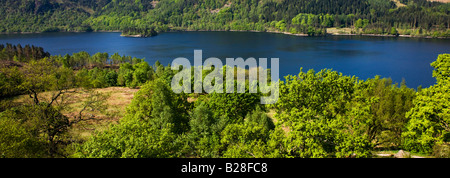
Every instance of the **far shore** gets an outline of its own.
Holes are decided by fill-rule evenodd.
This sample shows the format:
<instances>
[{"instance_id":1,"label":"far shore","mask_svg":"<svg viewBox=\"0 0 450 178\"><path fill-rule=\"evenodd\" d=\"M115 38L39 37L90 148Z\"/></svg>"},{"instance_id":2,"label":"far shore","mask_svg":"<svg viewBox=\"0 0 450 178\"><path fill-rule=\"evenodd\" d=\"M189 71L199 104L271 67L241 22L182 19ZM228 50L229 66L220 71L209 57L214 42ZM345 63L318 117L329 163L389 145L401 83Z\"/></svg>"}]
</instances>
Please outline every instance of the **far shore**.
<instances>
[{"instance_id":1,"label":"far shore","mask_svg":"<svg viewBox=\"0 0 450 178\"><path fill-rule=\"evenodd\" d=\"M442 39L450 39L450 38L441 37L423 36L404 35L400 35L380 34L368 34L358 33L360 34L352 33L327 33L326 36L365 36L384 37L396 37L415 38L425 38L432 39L430 38ZM197 31L202 32L200 31L211 32L223 32L227 31L234 32L248 32L267 33L275 33L288 35L309 37L308 36L308 34L299 33L295 33L276 31L269 31L271 30L266 31L246 30L187 30L179 29L181 30L177 30L169 31L170 32L182 32L186 31L188 32Z\"/></svg>"},{"instance_id":2,"label":"far shore","mask_svg":"<svg viewBox=\"0 0 450 178\"><path fill-rule=\"evenodd\" d=\"M170 29L172 30L166 32L191 32L195 31L200 32L204 31L205 32L227 32L225 31L234 32L247 32L268 33L275 33L288 35L299 36L308 37L308 34L298 33L294 33L278 31L273 31L269 30L265 31L249 30L199 30L179 29ZM383 34L377 34L347 33L327 33L326 36L364 36L385 37L394 37L415 38L425 38L429 39L433 38L440 39L450 39L450 38L440 37L424 36L402 35L401 34L396 36L397 35ZM0 34L32 34L49 33L53 33L51 32L0 32ZM126 35L122 34L119 36L128 37L138 38L142 38L145 37L141 34L131 35ZM97 31L90 31L93 32L123 32L119 30L99 30ZM69 33L79 33L88 32L86 31L60 31L58 32Z\"/></svg>"}]
</instances>

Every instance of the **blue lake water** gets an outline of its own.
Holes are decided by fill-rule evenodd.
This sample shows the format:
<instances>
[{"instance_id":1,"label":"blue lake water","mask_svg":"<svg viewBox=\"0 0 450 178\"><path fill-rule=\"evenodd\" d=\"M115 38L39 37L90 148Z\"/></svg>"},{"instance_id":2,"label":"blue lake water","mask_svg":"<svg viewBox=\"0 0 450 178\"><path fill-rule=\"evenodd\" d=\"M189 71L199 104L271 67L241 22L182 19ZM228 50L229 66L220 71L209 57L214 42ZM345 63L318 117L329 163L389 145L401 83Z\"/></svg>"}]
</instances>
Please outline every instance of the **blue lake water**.
<instances>
[{"instance_id":1,"label":"blue lake water","mask_svg":"<svg viewBox=\"0 0 450 178\"><path fill-rule=\"evenodd\" d=\"M106 52L110 55L116 52L122 55L144 58L151 66L157 60L166 65L178 57L185 57L193 62L194 49L203 49L203 58L216 57L224 61L228 57L234 58L241 57L245 59L250 57L259 58L279 58L280 64L280 78L289 74L294 75L298 74L302 66L305 73L308 69L318 70L325 68L333 69L346 75L354 75L361 79L372 78L377 75L392 78L394 82L400 83L404 77L408 86L414 88L420 85L427 87L434 84L435 80L432 76L433 69L430 65L441 53L450 53L450 39L428 39L380 37L344 36L310 37L303 37L279 34L250 32L175 32L163 33L151 38L137 38L121 37L119 33L52 33L30 34L0 34L0 44L10 43L15 44L30 44L42 47L53 55L61 55L70 54L81 51L86 51L92 54L99 52Z\"/></svg>"}]
</instances>

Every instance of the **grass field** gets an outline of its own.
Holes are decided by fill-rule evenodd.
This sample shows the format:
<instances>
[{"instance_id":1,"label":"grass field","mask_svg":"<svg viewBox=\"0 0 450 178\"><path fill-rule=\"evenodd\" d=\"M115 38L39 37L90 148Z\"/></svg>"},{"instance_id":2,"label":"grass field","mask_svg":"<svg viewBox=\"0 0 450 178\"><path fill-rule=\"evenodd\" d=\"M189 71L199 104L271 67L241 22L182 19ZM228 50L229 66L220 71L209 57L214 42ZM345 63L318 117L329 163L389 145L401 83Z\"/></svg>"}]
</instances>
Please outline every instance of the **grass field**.
<instances>
[{"instance_id":1,"label":"grass field","mask_svg":"<svg viewBox=\"0 0 450 178\"><path fill-rule=\"evenodd\" d=\"M124 87L111 87L107 88L95 89L89 92L97 92L106 96L106 100L103 103L103 110L88 110L82 113L83 115L93 119L77 123L73 126L69 132L70 136L75 138L84 140L90 136L96 131L100 131L108 128L110 124L116 123L126 114L126 106L131 103L134 93L139 89L132 89ZM74 117L78 116L83 105L89 95L88 91L77 89L76 92L62 96L56 101L58 106L64 105L64 108L61 112L70 119L74 119ZM19 103L31 103L32 99L27 95L21 95L13 99L12 102ZM44 92L39 96L40 101L48 101L55 92Z\"/></svg>"},{"instance_id":2,"label":"grass field","mask_svg":"<svg viewBox=\"0 0 450 178\"><path fill-rule=\"evenodd\" d=\"M81 122L74 126L70 133L72 136L76 136L82 139L85 139L92 135L96 131L100 131L108 128L110 124L114 124L118 122L121 118L125 116L126 110L127 105L130 104L135 92L139 89L132 89L124 87L108 87L110 88L95 89L95 91L104 94L108 95L108 98L105 102L105 110L101 112L95 111L91 114L95 115L95 119L84 122ZM78 113L81 108L76 106L81 104L82 100L74 100L79 102L73 102L72 110L64 114L70 117L72 117Z\"/></svg>"},{"instance_id":3,"label":"grass field","mask_svg":"<svg viewBox=\"0 0 450 178\"><path fill-rule=\"evenodd\" d=\"M352 29L350 28L339 28L334 27L330 28L327 28L326 30L328 34L337 35L347 35L351 34Z\"/></svg>"}]
</instances>

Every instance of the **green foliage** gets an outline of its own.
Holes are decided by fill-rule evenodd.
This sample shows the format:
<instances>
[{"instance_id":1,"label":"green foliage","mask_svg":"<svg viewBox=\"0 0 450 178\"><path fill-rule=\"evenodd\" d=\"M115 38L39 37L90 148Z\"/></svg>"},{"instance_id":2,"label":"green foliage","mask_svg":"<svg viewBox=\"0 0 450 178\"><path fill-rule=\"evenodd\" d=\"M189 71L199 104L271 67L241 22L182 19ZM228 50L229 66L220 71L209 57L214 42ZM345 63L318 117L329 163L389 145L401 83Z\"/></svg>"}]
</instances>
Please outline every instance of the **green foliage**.
<instances>
[{"instance_id":1,"label":"green foliage","mask_svg":"<svg viewBox=\"0 0 450 178\"><path fill-rule=\"evenodd\" d=\"M0 68L0 98L17 95L25 92L24 89L19 89L18 86L22 83L24 79L24 75L23 72L21 72L17 66L13 66L15 67L6 67Z\"/></svg>"},{"instance_id":2,"label":"green foliage","mask_svg":"<svg viewBox=\"0 0 450 178\"><path fill-rule=\"evenodd\" d=\"M57 143L62 141L64 137L64 134L67 130L69 121L68 118L61 114L55 107L49 106L45 103L40 103L37 105L25 105L13 108L9 110L5 111L0 114L0 119L2 131L2 148L1 148L3 156L8 157L54 157L62 153L62 150Z\"/></svg>"},{"instance_id":3,"label":"green foliage","mask_svg":"<svg viewBox=\"0 0 450 178\"><path fill-rule=\"evenodd\" d=\"M151 66L149 66L147 62L140 62L134 65L133 65L129 63L125 63L121 64L119 70L117 74L117 85L120 86L125 86L135 88L144 84L146 81L151 80L154 78L154 71Z\"/></svg>"},{"instance_id":4,"label":"green foliage","mask_svg":"<svg viewBox=\"0 0 450 178\"><path fill-rule=\"evenodd\" d=\"M212 157L220 157L220 153L219 150L220 146L219 137L219 133L224 129L226 120L223 118L215 118L212 113L203 102L193 110L189 120L189 124L190 130L187 136L188 143L182 151L185 156L197 156L205 158Z\"/></svg>"},{"instance_id":5,"label":"green foliage","mask_svg":"<svg viewBox=\"0 0 450 178\"><path fill-rule=\"evenodd\" d=\"M41 59L46 57L50 57L50 53L43 51L45 50L41 47L36 47L32 45L25 45L25 47L22 47L19 43L18 45L14 45L7 43L6 42L6 46L2 44L0 44L0 60L6 60L20 62L26 62L33 59L36 60Z\"/></svg>"},{"instance_id":6,"label":"green foliage","mask_svg":"<svg viewBox=\"0 0 450 178\"><path fill-rule=\"evenodd\" d=\"M226 149L223 154L223 157L227 158L260 158L269 156L265 141L269 138L270 132L262 127L262 126L252 122L248 123L240 124L231 124L226 127L222 133L221 143Z\"/></svg>"},{"instance_id":7,"label":"green foliage","mask_svg":"<svg viewBox=\"0 0 450 178\"><path fill-rule=\"evenodd\" d=\"M360 19L358 19L355 23L355 27L358 28L364 28L369 24L369 20L365 19L364 20Z\"/></svg>"},{"instance_id":8,"label":"green foliage","mask_svg":"<svg viewBox=\"0 0 450 178\"><path fill-rule=\"evenodd\" d=\"M112 31L121 30L124 35L133 35L152 36L159 32L174 30L241 30L246 31L250 30L263 31L276 29L282 31L308 34L308 29L320 29L330 27L364 28L365 33L373 32L374 33L389 34L392 27L406 29L424 29L432 31L426 36L445 37L449 22L449 5L444 3L432 3L425 1L418 3L409 3L404 7L397 7L392 1L382 0L328 0L312 1L306 0L290 1L282 1L264 0L260 1L218 0L155 1L151 0L83 1L41 1L37 3L27 0L4 0L0 10L0 18L4 19L4 23L0 24L0 32L44 32L67 31ZM324 30L313 30L320 32L313 35L324 35Z\"/></svg>"},{"instance_id":9,"label":"green foliage","mask_svg":"<svg viewBox=\"0 0 450 178\"><path fill-rule=\"evenodd\" d=\"M136 28L125 28L122 32L122 36L134 36L136 35L142 37L147 37L156 36L157 34L156 30L155 32L155 27L151 27L153 28L140 29Z\"/></svg>"},{"instance_id":10,"label":"green foliage","mask_svg":"<svg viewBox=\"0 0 450 178\"><path fill-rule=\"evenodd\" d=\"M78 148L78 156L83 157L171 157L176 156L176 151L180 149L181 143L176 141L176 134L182 132L187 129L187 125L186 112L181 111L177 104L179 100L163 80L157 79L146 84L137 92L132 102L127 109L127 114L118 125L113 125L110 130L107 130L98 134Z\"/></svg>"},{"instance_id":11,"label":"green foliage","mask_svg":"<svg viewBox=\"0 0 450 178\"><path fill-rule=\"evenodd\" d=\"M435 156L437 158L450 158L450 148L449 144L436 144L433 149L433 156Z\"/></svg>"},{"instance_id":12,"label":"green foliage","mask_svg":"<svg viewBox=\"0 0 450 178\"><path fill-rule=\"evenodd\" d=\"M432 74L434 78L436 78L438 84L443 83L447 83L450 77L450 54L442 54L438 56L437 60L431 63L431 66L434 67L433 74Z\"/></svg>"},{"instance_id":13,"label":"green foliage","mask_svg":"<svg viewBox=\"0 0 450 178\"><path fill-rule=\"evenodd\" d=\"M190 130L190 134L201 137L204 136L208 136L221 131L224 123L222 123L220 118L215 119L213 116L213 112L207 108L206 104L203 102L193 110L192 115L189 122Z\"/></svg>"},{"instance_id":14,"label":"green foliage","mask_svg":"<svg viewBox=\"0 0 450 178\"><path fill-rule=\"evenodd\" d=\"M401 135L404 139L404 147L409 150L418 152L431 153L434 145L437 144L441 144L444 142L449 142L448 135L450 132L450 126L449 128L450 118L449 112L450 104L450 91L449 86L450 82L449 78L450 54L440 54L436 61L431 64L435 69L433 72L433 76L438 80L436 84L417 93L416 98L413 103L414 107L407 113L407 117L411 118L406 127L406 131Z\"/></svg>"},{"instance_id":15,"label":"green foliage","mask_svg":"<svg viewBox=\"0 0 450 178\"><path fill-rule=\"evenodd\" d=\"M319 35L317 36L323 35L325 34L324 30L319 29L322 28L326 28L335 26L334 25L336 16L328 14L307 14L301 13L292 18L292 23L290 27L291 30L296 29L293 31L304 33L302 34L307 34L311 36Z\"/></svg>"},{"instance_id":16,"label":"green foliage","mask_svg":"<svg viewBox=\"0 0 450 178\"><path fill-rule=\"evenodd\" d=\"M390 34L393 35L398 36L399 35L397 29L394 27L392 27L390 31Z\"/></svg>"},{"instance_id":17,"label":"green foliage","mask_svg":"<svg viewBox=\"0 0 450 178\"><path fill-rule=\"evenodd\" d=\"M286 27L286 22L283 20L278 21L275 25L275 27L281 31L285 31Z\"/></svg>"},{"instance_id":18,"label":"green foliage","mask_svg":"<svg viewBox=\"0 0 450 178\"><path fill-rule=\"evenodd\" d=\"M68 129L75 123L89 119L94 116L85 112L105 110L104 103L108 95L88 91L80 107L80 111L70 119L60 112L68 108L66 98L70 98L71 93L79 93L78 87L86 88L116 86L118 75L116 70L108 68L99 68L107 65L108 53L98 53L92 56L85 52L80 52L72 55L60 56L51 56L36 60L29 56L21 62L13 61L7 61L5 66L0 67L0 80L2 93L0 120L2 135L2 144L0 148L2 157L65 157L71 153L66 153L67 146L74 141L67 134ZM134 66L129 64L134 70L132 84L138 86L152 79L153 69L146 63L138 59L124 56L120 62L135 62ZM28 94L32 101L28 103L18 104L10 103L2 97L16 96L20 94ZM181 111L165 111L166 115L175 112L177 117L184 113L179 109L189 105L183 103L183 97L173 97L173 107ZM47 92L46 97L41 96L41 92ZM72 102L78 98L71 98ZM182 126L177 125L177 129Z\"/></svg>"},{"instance_id":19,"label":"green foliage","mask_svg":"<svg viewBox=\"0 0 450 178\"><path fill-rule=\"evenodd\" d=\"M174 142L176 138L174 134L170 131L172 129L172 125L168 123L163 128L159 128L153 125L147 120L143 120L134 116L127 116L117 125L112 126L111 129L107 130L96 135L82 145L77 148L77 152L75 156L80 157L112 158L129 158L152 157L174 157L173 152L177 146Z\"/></svg>"},{"instance_id":20,"label":"green foliage","mask_svg":"<svg viewBox=\"0 0 450 178\"><path fill-rule=\"evenodd\" d=\"M263 127L264 129L268 130L272 130L276 127L275 126L271 118L269 118L261 108L259 105L257 105L255 110L251 113L247 114L246 121L247 122L251 123L255 123Z\"/></svg>"},{"instance_id":21,"label":"green foliage","mask_svg":"<svg viewBox=\"0 0 450 178\"><path fill-rule=\"evenodd\" d=\"M21 72L23 73L23 79L21 83L17 87L18 89L23 91L30 96L35 104L39 104L40 101L37 95L41 92L48 91L61 91L65 90L70 89L76 86L77 81L72 70L67 68L61 67L57 67L54 62L47 58L39 60L35 61L35 60L30 61L28 64L24 65ZM52 102L53 100L56 98L52 98Z\"/></svg>"},{"instance_id":22,"label":"green foliage","mask_svg":"<svg viewBox=\"0 0 450 178\"><path fill-rule=\"evenodd\" d=\"M278 123L276 124L266 115L266 111L258 103L258 94L215 93L199 96L193 105L188 103L186 94L173 94L167 86L167 80L160 78L143 86L127 109L127 115L123 120L133 120L133 125L146 134L139 134L126 130L125 121L96 136L78 148L77 155L83 157L237 157L348 157L371 157L371 151L375 145L392 146L399 146L402 130L407 121L404 114L412 105L414 90L407 88L404 82L400 87L393 85L390 79L377 78L359 82L356 78L346 76L330 70L323 70L317 73L311 70L306 73L300 72L299 76L287 76L285 82L281 82L279 100L274 106ZM160 140L156 146L152 141L146 141L142 138L164 138L161 134L172 140L172 145ZM151 152L133 140L143 141L155 149ZM159 75L164 76L164 68L160 67ZM118 149L118 145L127 145ZM157 62L156 66L163 66ZM128 156L128 152L134 153Z\"/></svg>"},{"instance_id":23,"label":"green foliage","mask_svg":"<svg viewBox=\"0 0 450 178\"><path fill-rule=\"evenodd\" d=\"M277 112L276 116L284 126L290 129L287 139L289 143L287 147L289 155L296 157L351 157L354 153L358 157L370 157L371 143L361 127L365 124L353 119L351 115L346 115L348 109L344 106L352 100L352 96L356 82L354 78L344 76L330 70L323 70L317 73L311 70L306 73L300 72L298 76L289 76L285 77L286 81L281 83L279 100L275 105Z\"/></svg>"},{"instance_id":24,"label":"green foliage","mask_svg":"<svg viewBox=\"0 0 450 178\"><path fill-rule=\"evenodd\" d=\"M17 133L17 135L8 135L11 133L4 133L4 142L6 145L2 145L2 154L6 157L63 157L67 156L66 149L67 144L71 142L71 138L66 133L73 124L86 119L82 112L88 110L93 111L104 110L103 103L106 97L101 94L95 93L89 93L80 108L81 110L71 120L60 112L66 108L66 104L64 98L71 93L77 92L76 88L78 83L73 71L71 69L62 67L58 68L54 67L46 58L38 61L31 61L30 64L24 67L24 72L25 80L17 87L24 88L32 100L31 104L24 104L8 108L0 114L0 118L1 124L8 124L11 126L2 125L2 132L10 131L12 134ZM50 98L39 96L43 91L49 91ZM7 149L14 149L18 152L13 151ZM18 140L19 138L24 140Z\"/></svg>"},{"instance_id":25,"label":"green foliage","mask_svg":"<svg viewBox=\"0 0 450 178\"><path fill-rule=\"evenodd\" d=\"M40 157L46 155L44 147L45 147L45 142L40 139L36 134L33 134L33 128L29 128L26 123L6 117L7 113L0 113L0 154L2 158L21 158Z\"/></svg>"},{"instance_id":26,"label":"green foliage","mask_svg":"<svg viewBox=\"0 0 450 178\"><path fill-rule=\"evenodd\" d=\"M363 82L361 82L357 85L353 101L350 106L352 106L352 113L357 118L361 119L361 122L365 122L364 130L367 132L368 137L374 144L386 147L399 147L401 144L401 135L404 127L409 120L404 114L412 108L412 102L415 96L415 92L413 89L407 88L405 82L402 82L400 87L393 85L391 79L380 79L378 75L373 79L369 79Z\"/></svg>"},{"instance_id":27,"label":"green foliage","mask_svg":"<svg viewBox=\"0 0 450 178\"><path fill-rule=\"evenodd\" d=\"M248 114L246 119L243 123L241 122L227 125L225 129L222 132L222 136L220 141L224 150L223 157L228 158L253 158L276 157L281 156L275 152L274 148L269 146L270 137L275 127L272 121L267 116L264 111L263 112L258 105L253 112Z\"/></svg>"},{"instance_id":28,"label":"green foliage","mask_svg":"<svg viewBox=\"0 0 450 178\"><path fill-rule=\"evenodd\" d=\"M336 109L336 112L342 112L343 106L351 97L355 83L355 78L347 77L330 70L323 70L315 74L314 70L310 70L306 73L301 71L298 76L293 76L289 75L285 77L285 82L282 81L280 85L280 95L279 102L277 102L276 107L281 112L287 111L293 108L297 108L301 109L307 107L317 111L321 111L328 107L327 104L331 102L340 102Z\"/></svg>"},{"instance_id":29,"label":"green foliage","mask_svg":"<svg viewBox=\"0 0 450 178\"><path fill-rule=\"evenodd\" d=\"M234 93L221 93L175 94L168 85L174 74L169 65L165 67L157 61L153 67L140 59L120 55L116 53L109 57L107 53L97 53L92 56L85 52L81 52L71 55L46 57L36 60L29 56L21 61L9 61L0 70L0 86L2 94L0 120L0 157L200 157L205 158L228 157L256 158L311 157L371 157L371 152L375 147L390 148L400 148L418 152L431 153L438 157L446 157L448 143L450 139L449 118L450 54L439 55L436 61L431 64L435 69L432 76L438 81L434 86L416 91L407 87L404 81L400 84L392 84L392 79L376 77L364 81L330 70L301 72L295 76L286 76L284 81L280 81L278 103L265 107L259 104L261 93L249 93L249 83L245 82L245 93L237 93L237 81L235 81ZM62 99L81 88L108 87L110 86L141 87L127 108L125 117L117 124L97 133L86 141L75 145L72 151L67 152L68 147L72 149L73 139L67 132L74 124L95 117L84 112L105 110L104 103L108 96L97 92L88 91L80 107L81 111L71 119L60 113L67 107ZM26 104L14 104L3 98L27 93L33 102ZM308 24L310 18L327 18L323 16L307 15L292 21L299 24ZM274 118L267 117L267 107L276 113ZM49 92L50 98L42 97L41 92ZM204 76L212 71L202 71Z\"/></svg>"},{"instance_id":30,"label":"green foliage","mask_svg":"<svg viewBox=\"0 0 450 178\"><path fill-rule=\"evenodd\" d=\"M247 88L246 93L236 93L238 92L230 93L214 93L210 94L209 93L210 97L207 103L209 107L213 112L215 117L225 117L231 123L235 123L240 121L244 119L244 118L255 106L259 104L260 100L259 94L249 93Z\"/></svg>"}]
</instances>

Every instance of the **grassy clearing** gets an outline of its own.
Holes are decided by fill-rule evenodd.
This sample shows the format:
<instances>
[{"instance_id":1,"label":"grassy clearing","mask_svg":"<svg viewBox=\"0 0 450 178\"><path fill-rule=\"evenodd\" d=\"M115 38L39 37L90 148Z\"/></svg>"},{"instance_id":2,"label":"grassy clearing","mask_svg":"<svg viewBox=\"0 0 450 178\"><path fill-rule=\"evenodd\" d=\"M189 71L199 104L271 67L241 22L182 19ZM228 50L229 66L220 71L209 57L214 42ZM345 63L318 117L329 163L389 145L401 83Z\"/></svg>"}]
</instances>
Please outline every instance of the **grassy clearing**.
<instances>
[{"instance_id":1,"label":"grassy clearing","mask_svg":"<svg viewBox=\"0 0 450 178\"><path fill-rule=\"evenodd\" d=\"M126 106L131 103L134 93L139 89L132 89L124 87L107 87L109 88L93 89L93 92L97 92L108 96L104 103L104 109L100 110L87 110L83 112L83 115L94 119L92 119L74 124L68 132L71 137L78 139L84 140L91 136L96 131L101 131L106 129L110 126L108 125L117 123L126 113ZM69 93L60 97L56 102L56 106L63 106L64 109L60 112L70 119L74 119L74 117L78 116L80 111L83 107L83 104L89 95L88 92L80 89L74 90L74 93ZM32 104L32 99L27 95L23 95L15 97L12 101L19 104ZM40 94L39 101L49 101L50 99L56 92L45 92Z\"/></svg>"},{"instance_id":2,"label":"grassy clearing","mask_svg":"<svg viewBox=\"0 0 450 178\"><path fill-rule=\"evenodd\" d=\"M406 5L400 2L400 0L391 0L396 4L397 8L406 6Z\"/></svg>"},{"instance_id":3,"label":"grassy clearing","mask_svg":"<svg viewBox=\"0 0 450 178\"><path fill-rule=\"evenodd\" d=\"M337 35L348 35L352 34L352 30L354 29L350 28L341 28L333 27L331 28L327 28L326 30L328 34Z\"/></svg>"},{"instance_id":4,"label":"grassy clearing","mask_svg":"<svg viewBox=\"0 0 450 178\"><path fill-rule=\"evenodd\" d=\"M109 88L95 89L95 91L100 93L109 95L108 99L104 103L106 107L105 110L100 112L96 111L89 113L94 115L96 119L90 120L85 122L81 122L74 126L70 133L71 135L82 139L86 139L90 137L95 131L101 131L106 129L112 124L116 124L121 118L125 116L126 110L126 105L130 104L135 92L139 89L132 89L124 87L107 87ZM62 113L70 117L75 115L79 112L81 108L82 100L78 100L78 102L73 103L73 110L66 113L64 112Z\"/></svg>"}]
</instances>

